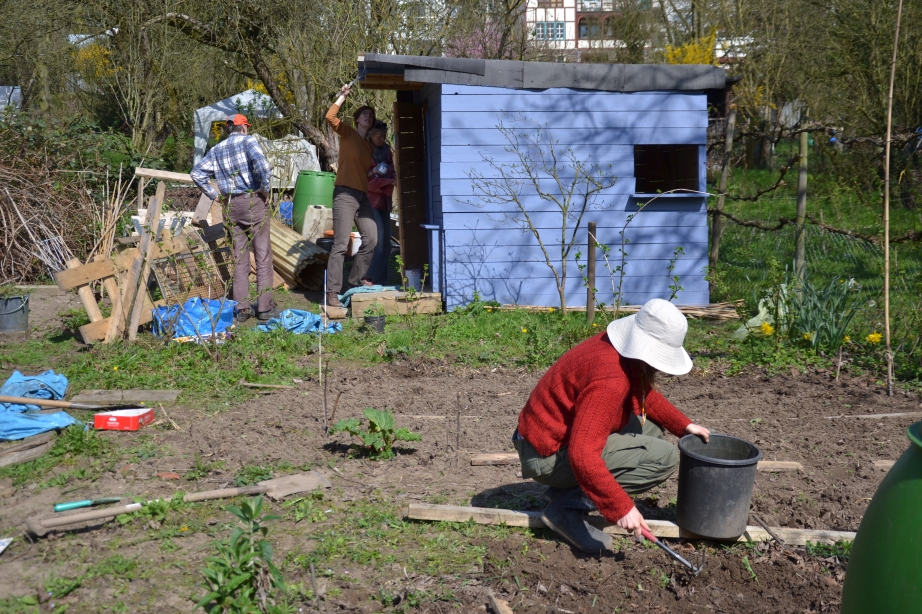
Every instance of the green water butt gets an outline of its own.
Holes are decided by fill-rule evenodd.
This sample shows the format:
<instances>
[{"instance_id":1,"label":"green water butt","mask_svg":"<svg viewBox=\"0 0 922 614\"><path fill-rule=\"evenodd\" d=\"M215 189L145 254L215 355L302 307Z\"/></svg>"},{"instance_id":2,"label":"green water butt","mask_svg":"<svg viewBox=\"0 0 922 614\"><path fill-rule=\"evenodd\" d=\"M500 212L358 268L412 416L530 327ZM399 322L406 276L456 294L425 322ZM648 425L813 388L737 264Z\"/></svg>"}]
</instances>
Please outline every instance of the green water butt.
<instances>
[{"instance_id":1,"label":"green water butt","mask_svg":"<svg viewBox=\"0 0 922 614\"><path fill-rule=\"evenodd\" d=\"M312 205L320 205L331 208L332 204L335 178L335 173L308 170L299 172L293 198L293 227L296 232L301 232L308 207Z\"/></svg>"},{"instance_id":2,"label":"green water butt","mask_svg":"<svg viewBox=\"0 0 922 614\"><path fill-rule=\"evenodd\" d=\"M911 444L891 469L877 490L861 522L852 549L843 589L842 614L861 614L876 612L891 614L916 613L922 611L922 421L912 425L906 430Z\"/></svg>"}]
</instances>

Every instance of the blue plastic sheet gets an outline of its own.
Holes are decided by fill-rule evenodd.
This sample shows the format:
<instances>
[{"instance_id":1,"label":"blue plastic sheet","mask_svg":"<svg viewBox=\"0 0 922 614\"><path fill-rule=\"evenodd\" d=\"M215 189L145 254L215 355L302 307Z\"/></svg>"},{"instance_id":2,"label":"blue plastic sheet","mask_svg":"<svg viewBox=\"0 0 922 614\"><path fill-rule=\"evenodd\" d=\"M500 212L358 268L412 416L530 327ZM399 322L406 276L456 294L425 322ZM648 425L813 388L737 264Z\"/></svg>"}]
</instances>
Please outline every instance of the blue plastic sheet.
<instances>
[{"instance_id":1,"label":"blue plastic sheet","mask_svg":"<svg viewBox=\"0 0 922 614\"><path fill-rule=\"evenodd\" d=\"M343 294L338 296L343 306L346 307L351 303L351 298L354 294L378 292L394 291L401 290L396 286L389 286L375 285L373 286L357 286L352 288Z\"/></svg>"},{"instance_id":2,"label":"blue plastic sheet","mask_svg":"<svg viewBox=\"0 0 922 614\"><path fill-rule=\"evenodd\" d=\"M179 340L198 340L209 339L214 335L222 335L234 325L234 309L237 303L228 299L212 299L190 298L182 306L176 305L157 307L153 310L153 333L159 337L168 337Z\"/></svg>"},{"instance_id":3,"label":"blue plastic sheet","mask_svg":"<svg viewBox=\"0 0 922 614\"><path fill-rule=\"evenodd\" d=\"M0 440L18 440L52 430L63 428L77 422L74 418L65 412L59 412L52 414L35 414L41 407L34 405L0 403ZM62 399L68 387L68 378L49 369L40 375L27 376L15 371L0 389L0 395L50 400Z\"/></svg>"},{"instance_id":4,"label":"blue plastic sheet","mask_svg":"<svg viewBox=\"0 0 922 614\"><path fill-rule=\"evenodd\" d=\"M283 201L280 203L280 207L279 211L281 219L286 225L291 226L293 223L293 201Z\"/></svg>"},{"instance_id":5,"label":"blue plastic sheet","mask_svg":"<svg viewBox=\"0 0 922 614\"><path fill-rule=\"evenodd\" d=\"M292 309L285 309L278 318L273 318L264 324L258 326L259 331L266 332L277 329L282 329L296 334L315 333L331 334L342 331L342 325L338 322L330 322L324 329L321 317L308 311Z\"/></svg>"}]
</instances>

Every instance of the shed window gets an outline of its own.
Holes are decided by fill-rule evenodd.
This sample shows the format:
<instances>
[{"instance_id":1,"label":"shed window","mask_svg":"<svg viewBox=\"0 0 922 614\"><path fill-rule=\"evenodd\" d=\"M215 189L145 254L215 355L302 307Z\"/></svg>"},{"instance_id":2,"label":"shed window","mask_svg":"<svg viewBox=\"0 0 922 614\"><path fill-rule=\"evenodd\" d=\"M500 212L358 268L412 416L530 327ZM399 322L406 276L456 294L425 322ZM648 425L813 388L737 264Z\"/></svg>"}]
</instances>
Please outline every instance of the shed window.
<instances>
[{"instance_id":1,"label":"shed window","mask_svg":"<svg viewBox=\"0 0 922 614\"><path fill-rule=\"evenodd\" d=\"M699 147L695 145L634 145L634 173L636 181L635 192L643 194L651 194L667 192L673 190L699 190Z\"/></svg>"}]
</instances>

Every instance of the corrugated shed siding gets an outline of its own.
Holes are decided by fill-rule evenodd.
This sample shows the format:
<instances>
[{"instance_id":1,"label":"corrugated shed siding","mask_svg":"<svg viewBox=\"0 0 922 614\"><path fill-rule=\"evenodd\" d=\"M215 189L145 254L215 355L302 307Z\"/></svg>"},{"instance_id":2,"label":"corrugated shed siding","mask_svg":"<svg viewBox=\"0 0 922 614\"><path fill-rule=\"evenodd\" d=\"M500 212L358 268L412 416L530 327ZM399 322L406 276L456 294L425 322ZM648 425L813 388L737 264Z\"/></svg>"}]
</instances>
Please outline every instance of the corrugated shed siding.
<instances>
[{"instance_id":1,"label":"corrugated shed siding","mask_svg":"<svg viewBox=\"0 0 922 614\"><path fill-rule=\"evenodd\" d=\"M583 265L587 251L587 221L598 224L598 240L612 249L608 257L611 275L600 250L597 255L597 300L611 305L614 293L621 292L623 303L638 304L653 298L670 298L672 281L668 269L676 247L685 249L675 264L674 275L680 275L677 304L705 304L710 300L703 270L707 263L707 219L705 198L660 199L637 212L644 201L634 198L634 144L699 145L700 190L705 191L705 153L707 122L706 95L691 93L650 92L622 94L558 89L539 91L517 91L500 88L442 85L441 136L438 173L445 246L446 303L449 309L468 303L476 290L483 298L525 305L557 306L559 301L555 280L536 238L525 226L515 205L486 203L474 188L471 172L493 179L500 175L483 157L491 158L499 165L520 161L496 126L500 123L526 135L524 117L546 127L557 144L559 173L564 180L573 176L564 156L569 149L579 160L591 162L617 178L615 185L599 195L595 207L585 213L567 264L566 294L568 306L585 306L586 290L574 255L579 251ZM559 272L561 215L554 203L541 199L531 186L522 189L523 202ZM553 192L555 181L545 176L540 188Z\"/></svg>"}]
</instances>

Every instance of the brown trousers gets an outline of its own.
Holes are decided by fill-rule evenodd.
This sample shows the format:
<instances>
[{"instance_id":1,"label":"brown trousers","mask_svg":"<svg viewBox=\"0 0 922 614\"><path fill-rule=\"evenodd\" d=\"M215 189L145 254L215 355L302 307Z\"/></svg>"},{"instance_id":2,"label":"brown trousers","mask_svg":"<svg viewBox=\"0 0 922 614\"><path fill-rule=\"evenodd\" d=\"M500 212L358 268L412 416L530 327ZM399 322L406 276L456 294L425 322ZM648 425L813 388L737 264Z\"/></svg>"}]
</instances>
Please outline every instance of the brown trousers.
<instances>
[{"instance_id":1,"label":"brown trousers","mask_svg":"<svg viewBox=\"0 0 922 614\"><path fill-rule=\"evenodd\" d=\"M358 253L354 256L349 282L352 286L358 286L361 282L371 264L377 239L377 229L374 212L365 193L348 187L335 186L332 208L333 212L334 241L327 264L327 291L342 294L343 280L343 267L347 246L354 222L361 236L361 242Z\"/></svg>"},{"instance_id":2,"label":"brown trousers","mask_svg":"<svg viewBox=\"0 0 922 614\"><path fill-rule=\"evenodd\" d=\"M270 242L270 227L267 203L261 196L253 193L234 196L229 199L229 214L235 267L234 272L232 299L238 303L238 310L250 309L249 283L250 263L249 255L252 248L255 258L257 273L257 312L266 312L272 309L273 260Z\"/></svg>"}]
</instances>

